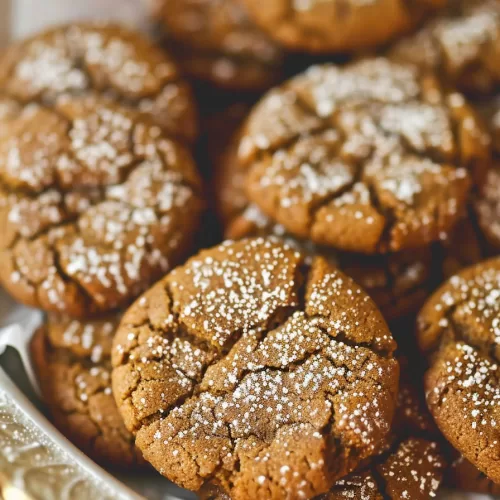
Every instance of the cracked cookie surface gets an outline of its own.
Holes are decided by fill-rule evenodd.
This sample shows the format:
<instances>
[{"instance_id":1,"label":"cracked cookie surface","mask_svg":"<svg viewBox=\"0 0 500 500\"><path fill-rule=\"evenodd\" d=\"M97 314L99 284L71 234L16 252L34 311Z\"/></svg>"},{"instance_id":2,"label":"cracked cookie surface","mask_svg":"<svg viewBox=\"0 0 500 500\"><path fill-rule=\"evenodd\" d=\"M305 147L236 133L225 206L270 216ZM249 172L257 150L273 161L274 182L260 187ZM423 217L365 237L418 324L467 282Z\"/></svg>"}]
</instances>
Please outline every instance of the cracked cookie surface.
<instances>
[{"instance_id":1,"label":"cracked cookie surface","mask_svg":"<svg viewBox=\"0 0 500 500\"><path fill-rule=\"evenodd\" d=\"M193 96L188 86L180 77L176 62L140 34L117 25L83 23L63 26L46 31L12 45L0 55L0 93L26 104L34 102L41 104L51 104L62 95L80 95L88 93L97 93L121 104L132 108L151 118L169 134L188 142L194 142L197 132L197 119Z\"/></svg>"},{"instance_id":2,"label":"cracked cookie surface","mask_svg":"<svg viewBox=\"0 0 500 500\"><path fill-rule=\"evenodd\" d=\"M48 311L61 312L80 317L126 305L188 253L201 209L200 181L190 153L184 146L165 135L159 127L135 112L96 96L60 98L51 106L36 104L24 105L15 117L9 120L7 130L0 134L0 279L5 288L19 301Z\"/></svg>"},{"instance_id":3,"label":"cracked cookie surface","mask_svg":"<svg viewBox=\"0 0 500 500\"><path fill-rule=\"evenodd\" d=\"M438 426L447 439L464 457L496 483L500 483L500 453L498 423L500 416L500 378L498 342L500 335L500 258L493 258L460 272L445 283L427 302L418 317L418 337L421 348L429 356L429 367L425 377L427 404Z\"/></svg>"},{"instance_id":4,"label":"cracked cookie surface","mask_svg":"<svg viewBox=\"0 0 500 500\"><path fill-rule=\"evenodd\" d=\"M473 183L482 185L490 162L490 138L481 121L460 94L445 92L435 78L409 65L399 65L382 58L368 59L342 67L331 65L315 66L267 94L254 108L242 129L237 158L244 170L244 186L247 197L272 219L300 238L344 250L371 254L420 247L447 236L464 213L467 198Z\"/></svg>"},{"instance_id":5,"label":"cracked cookie surface","mask_svg":"<svg viewBox=\"0 0 500 500\"><path fill-rule=\"evenodd\" d=\"M304 255L285 244L263 239L252 239L226 243L203 252L172 272L147 292L126 313L115 338L113 348L113 394L128 428L136 434L136 444L150 463L165 476L182 486L196 491L212 483L236 499L265 497L312 496L328 491L335 480L353 470L364 459L375 453L389 431L397 392L398 364L392 354L395 344L380 313L369 297L349 278L319 257L306 264Z\"/></svg>"},{"instance_id":6,"label":"cracked cookie surface","mask_svg":"<svg viewBox=\"0 0 500 500\"><path fill-rule=\"evenodd\" d=\"M314 500L339 500L346 499L369 500L398 500L402 499L427 500L435 495L441 484L447 463L433 420L426 407L425 401L417 387L411 383L412 376L407 371L409 367L406 361L402 359L400 385L391 432L380 453L370 459L356 471L336 482L328 493L317 496ZM210 484L199 493L203 500L230 500L229 495Z\"/></svg>"},{"instance_id":7,"label":"cracked cookie surface","mask_svg":"<svg viewBox=\"0 0 500 500\"><path fill-rule=\"evenodd\" d=\"M389 56L397 60L414 63L423 68L438 71L447 82L462 89L463 91L478 94L490 92L496 88L500 82L500 66L498 62L500 57L500 4L495 0L454 0L449 2L444 12L424 25L420 30L396 43L389 51Z\"/></svg>"},{"instance_id":8,"label":"cracked cookie surface","mask_svg":"<svg viewBox=\"0 0 500 500\"><path fill-rule=\"evenodd\" d=\"M282 73L283 55L281 49L263 32L249 20L245 9L240 0L159 0L154 3L155 17L164 25L172 45L172 49L176 54L186 73L224 88L253 91L266 89L279 80Z\"/></svg>"},{"instance_id":9,"label":"cracked cookie surface","mask_svg":"<svg viewBox=\"0 0 500 500\"><path fill-rule=\"evenodd\" d=\"M432 291L445 279L462 268L479 262L484 256L485 252L477 230L468 216L460 221L446 240L437 245L411 250L372 256L339 251L292 236L283 225L275 223L254 203L250 203L244 191L244 170L237 160L237 134L232 141L226 136L226 145L220 143L215 157L217 166L215 185L215 196L218 210L224 229L224 236L229 239L238 239L251 236L275 236L311 255L321 255L336 265L364 288L380 309L387 321L392 321L417 312ZM236 115L232 121L236 129L238 120ZM226 119L231 123L229 114Z\"/></svg>"},{"instance_id":10,"label":"cracked cookie surface","mask_svg":"<svg viewBox=\"0 0 500 500\"><path fill-rule=\"evenodd\" d=\"M121 468L133 468L146 465L134 443L134 437L124 426L111 392L111 367L110 356L113 335L119 323L120 315L114 314L94 321L80 321L64 317L50 316L35 334L31 344L32 359L39 380L42 398L48 407L55 424L65 436L92 458L103 465Z\"/></svg>"},{"instance_id":11,"label":"cracked cookie surface","mask_svg":"<svg viewBox=\"0 0 500 500\"><path fill-rule=\"evenodd\" d=\"M402 2L398 0L346 0L274 0L270 2L266 0L243 0L253 20L281 44L289 49L321 53L349 52L382 44L417 25L425 14L445 4L445 0L419 0L411 2Z\"/></svg>"}]
</instances>

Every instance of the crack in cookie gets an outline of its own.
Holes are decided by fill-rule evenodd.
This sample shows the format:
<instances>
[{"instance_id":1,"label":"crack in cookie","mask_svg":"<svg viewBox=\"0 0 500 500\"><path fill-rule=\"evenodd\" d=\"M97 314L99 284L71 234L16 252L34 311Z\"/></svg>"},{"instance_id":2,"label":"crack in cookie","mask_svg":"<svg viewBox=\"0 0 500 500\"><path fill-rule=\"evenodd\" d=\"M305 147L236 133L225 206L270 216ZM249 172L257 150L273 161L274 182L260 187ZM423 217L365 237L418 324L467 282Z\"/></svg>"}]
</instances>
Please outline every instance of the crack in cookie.
<instances>
[{"instance_id":1,"label":"crack in cookie","mask_svg":"<svg viewBox=\"0 0 500 500\"><path fill-rule=\"evenodd\" d=\"M96 96L59 98L52 106L33 104L23 106L19 115L9 121L9 131L0 136L0 223L2 230L0 279L7 290L20 301L47 310L81 316L126 305L187 253L202 206L200 181L190 154L183 145L165 135L160 128L133 111Z\"/></svg>"},{"instance_id":2,"label":"crack in cookie","mask_svg":"<svg viewBox=\"0 0 500 500\"><path fill-rule=\"evenodd\" d=\"M87 93L97 93L123 105L134 109L151 118L170 135L190 143L194 142L197 132L197 120L193 97L187 84L181 80L177 67L173 60L140 34L113 24L81 23L54 28L12 45L0 56L0 92L25 104L35 102L42 104L52 103L63 95L77 96Z\"/></svg>"},{"instance_id":3,"label":"crack in cookie","mask_svg":"<svg viewBox=\"0 0 500 500\"><path fill-rule=\"evenodd\" d=\"M268 93L254 108L243 127L238 149L238 160L244 172L244 190L249 200L254 203L269 217L297 237L343 250L372 254L415 248L446 237L463 214L471 186L482 186L490 161L490 139L481 122L460 94L445 92L435 78L410 65L400 65L383 58L365 60L342 67L332 65L316 66Z\"/></svg>"},{"instance_id":4,"label":"crack in cookie","mask_svg":"<svg viewBox=\"0 0 500 500\"><path fill-rule=\"evenodd\" d=\"M136 434L136 444L156 469L176 483L196 491L208 483L215 483L236 499L269 495L284 497L287 491L312 496L328 490L335 479L349 473L365 458L375 453L389 430L396 398L398 366L392 354L395 344L381 316L372 302L349 278L319 257L306 264L306 256L283 243L259 238L226 243L203 252L169 274L133 305L125 315L115 338L113 353L113 392L127 427ZM278 471L286 465L289 471L284 478Z\"/></svg>"}]
</instances>

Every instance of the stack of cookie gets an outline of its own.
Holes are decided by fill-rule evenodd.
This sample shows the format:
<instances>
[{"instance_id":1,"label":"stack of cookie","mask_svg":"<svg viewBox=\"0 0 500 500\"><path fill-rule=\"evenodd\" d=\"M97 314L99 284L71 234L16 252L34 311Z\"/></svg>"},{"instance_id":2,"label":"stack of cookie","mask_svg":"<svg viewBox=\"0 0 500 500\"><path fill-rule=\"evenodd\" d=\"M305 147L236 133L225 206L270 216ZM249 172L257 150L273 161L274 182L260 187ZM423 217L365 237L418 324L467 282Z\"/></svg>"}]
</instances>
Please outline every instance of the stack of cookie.
<instances>
[{"instance_id":1,"label":"stack of cookie","mask_svg":"<svg viewBox=\"0 0 500 500\"><path fill-rule=\"evenodd\" d=\"M500 487L500 412L500 238L500 22L500 4L495 0L321 0L166 0L154 2L154 18L174 59L136 33L115 26L82 24L56 28L10 47L0 58L0 281L15 299L48 312L45 323L34 335L32 352L44 399L57 426L91 457L106 466L136 469L151 464L161 475L207 499L289 498L426 499L435 496L442 483L460 489L496 492ZM200 233L217 234L215 216L200 230L199 219L207 198L214 203L225 241L192 257ZM203 187L192 155L214 175L210 190ZM203 142L197 141L197 107L201 110ZM194 98L180 71L195 83L198 103Z\"/></svg>"},{"instance_id":2,"label":"stack of cookie","mask_svg":"<svg viewBox=\"0 0 500 500\"><path fill-rule=\"evenodd\" d=\"M137 33L110 25L82 24L53 29L10 47L0 58L0 216L2 235L0 244L1 284L19 301L48 312L47 324L35 336L34 361L39 374L41 388L58 426L95 459L119 465L136 464L140 456L118 414L111 393L110 351L118 312L189 253L203 204L201 182L190 150L197 136L196 108L189 86L183 81L173 60Z\"/></svg>"}]
</instances>

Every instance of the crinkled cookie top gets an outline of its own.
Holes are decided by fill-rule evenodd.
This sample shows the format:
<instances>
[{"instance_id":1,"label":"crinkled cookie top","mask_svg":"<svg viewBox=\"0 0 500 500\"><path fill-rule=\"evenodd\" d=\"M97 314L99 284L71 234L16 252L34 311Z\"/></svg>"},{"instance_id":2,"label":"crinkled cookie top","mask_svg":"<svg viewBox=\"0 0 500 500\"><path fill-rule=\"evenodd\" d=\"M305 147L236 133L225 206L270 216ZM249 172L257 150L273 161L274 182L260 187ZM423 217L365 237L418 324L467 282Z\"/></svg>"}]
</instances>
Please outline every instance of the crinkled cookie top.
<instances>
[{"instance_id":1,"label":"crinkled cookie top","mask_svg":"<svg viewBox=\"0 0 500 500\"><path fill-rule=\"evenodd\" d=\"M198 254L153 287L128 310L115 337L113 352L113 392L128 428L136 433L136 443L148 461L170 480L195 491L211 483L225 490L234 500L267 496L284 499L287 495L311 497L328 490L335 480L353 470L363 458L373 455L389 430L397 394L398 365L392 354L395 344L386 325L372 300L349 278L319 257L307 265L305 255L282 243L262 238L226 243Z\"/></svg>"},{"instance_id":2,"label":"crinkled cookie top","mask_svg":"<svg viewBox=\"0 0 500 500\"><path fill-rule=\"evenodd\" d=\"M365 60L342 67L333 65L315 66L265 95L252 111L243 128L238 151L238 160L244 170L244 187L247 197L274 221L284 226L291 234L324 245L355 252L376 253L419 247L448 236L463 214L471 187L474 183L482 185L490 162L490 137L475 113L459 93L446 93L434 77L410 65L398 64L382 58Z\"/></svg>"},{"instance_id":3,"label":"crinkled cookie top","mask_svg":"<svg viewBox=\"0 0 500 500\"><path fill-rule=\"evenodd\" d=\"M0 279L4 287L21 302L50 311L67 313L74 316L84 316L126 305L188 253L202 206L200 181L190 153L184 146L164 133L161 128L139 113L98 96L64 96L50 106L42 104L17 104L19 111L2 121L6 126L0 129L0 225L2 232L0 243Z\"/></svg>"},{"instance_id":4,"label":"crinkled cookie top","mask_svg":"<svg viewBox=\"0 0 500 500\"><path fill-rule=\"evenodd\" d=\"M100 94L151 117L168 133L189 142L193 142L197 132L195 104L190 89L180 77L175 61L140 34L117 25L88 23L84 24L74 24L53 28L10 46L0 57L0 93L11 97L25 104L36 102L43 104L53 103L60 95L79 95L91 92Z\"/></svg>"}]
</instances>

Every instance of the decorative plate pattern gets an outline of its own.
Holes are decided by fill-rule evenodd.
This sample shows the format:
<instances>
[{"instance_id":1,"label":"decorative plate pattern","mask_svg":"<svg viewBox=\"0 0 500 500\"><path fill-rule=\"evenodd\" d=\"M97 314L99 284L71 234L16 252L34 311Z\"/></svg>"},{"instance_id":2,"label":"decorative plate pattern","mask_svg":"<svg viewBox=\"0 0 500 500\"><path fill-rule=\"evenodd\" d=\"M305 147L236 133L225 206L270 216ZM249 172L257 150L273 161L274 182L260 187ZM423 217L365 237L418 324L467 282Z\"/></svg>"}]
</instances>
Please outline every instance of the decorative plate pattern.
<instances>
[{"instance_id":1,"label":"decorative plate pattern","mask_svg":"<svg viewBox=\"0 0 500 500\"><path fill-rule=\"evenodd\" d=\"M106 500L130 500L140 498L131 493L117 491L113 484L102 479L88 470L60 446L60 443L28 415L24 403L23 397L19 398L18 390L0 369L0 492L4 500L36 499L51 500L87 500L91 498Z\"/></svg>"}]
</instances>

